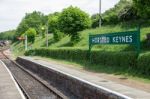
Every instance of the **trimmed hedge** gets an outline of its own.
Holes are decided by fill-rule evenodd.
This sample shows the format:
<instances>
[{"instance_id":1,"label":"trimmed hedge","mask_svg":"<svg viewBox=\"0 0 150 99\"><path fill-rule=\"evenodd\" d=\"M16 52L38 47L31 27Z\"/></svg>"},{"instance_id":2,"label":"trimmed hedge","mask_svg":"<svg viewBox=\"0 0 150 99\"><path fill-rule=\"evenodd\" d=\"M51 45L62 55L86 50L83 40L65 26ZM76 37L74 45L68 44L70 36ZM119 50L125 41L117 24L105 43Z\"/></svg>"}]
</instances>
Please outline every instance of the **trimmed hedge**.
<instances>
[{"instance_id":1,"label":"trimmed hedge","mask_svg":"<svg viewBox=\"0 0 150 99\"><path fill-rule=\"evenodd\" d=\"M124 67L128 69L129 68L131 68L141 74L148 75L150 75L150 52L142 54L137 58L137 54L134 52L111 52L99 51L95 50L91 52L91 63L103 65L110 66ZM89 51L86 49L75 49L69 48L53 49L39 48L41 49L36 49L30 50L25 52L25 55L33 55L40 56L49 57L57 59L63 59L71 61L82 62L89 62L90 64Z\"/></svg>"},{"instance_id":2,"label":"trimmed hedge","mask_svg":"<svg viewBox=\"0 0 150 99\"><path fill-rule=\"evenodd\" d=\"M95 64L99 64L111 66L122 66L131 67L136 66L136 62L137 56L136 58L136 53L132 52L112 52L96 51L92 51L91 54L91 62ZM89 55L89 51L86 49L73 49L69 48L53 49L48 49L42 48L40 49L36 49L30 50L25 53L25 55L33 55L49 57L53 58L62 59L71 60L71 61L90 62Z\"/></svg>"},{"instance_id":3,"label":"trimmed hedge","mask_svg":"<svg viewBox=\"0 0 150 99\"><path fill-rule=\"evenodd\" d=\"M106 65L111 66L129 66L129 67L137 65L136 64L136 53L134 52L111 52L93 51L92 54L92 58L91 58L93 63Z\"/></svg>"},{"instance_id":4,"label":"trimmed hedge","mask_svg":"<svg viewBox=\"0 0 150 99\"><path fill-rule=\"evenodd\" d=\"M150 51L149 53L145 53L139 56L138 58L138 62L137 69L143 73L143 74L150 75Z\"/></svg>"}]
</instances>

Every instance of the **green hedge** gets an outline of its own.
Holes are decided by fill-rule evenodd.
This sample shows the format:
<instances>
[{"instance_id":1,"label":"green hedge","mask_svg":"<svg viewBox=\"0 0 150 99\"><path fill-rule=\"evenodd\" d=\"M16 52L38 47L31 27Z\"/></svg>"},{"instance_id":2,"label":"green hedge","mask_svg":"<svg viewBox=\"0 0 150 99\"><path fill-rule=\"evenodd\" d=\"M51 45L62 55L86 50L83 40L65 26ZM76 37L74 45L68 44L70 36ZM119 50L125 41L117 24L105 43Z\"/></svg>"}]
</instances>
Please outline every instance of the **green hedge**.
<instances>
[{"instance_id":1,"label":"green hedge","mask_svg":"<svg viewBox=\"0 0 150 99\"><path fill-rule=\"evenodd\" d=\"M136 53L132 52L112 52L96 51L92 51L91 53L91 62L95 64L99 64L111 66L126 66L131 67L132 65L132 67L136 65ZM33 55L49 57L54 58L60 59L64 59L73 61L88 62L90 61L89 58L89 51L85 49L73 49L69 48L57 49L48 49L43 48L39 49L36 49L27 51L25 54L26 55Z\"/></svg>"},{"instance_id":2,"label":"green hedge","mask_svg":"<svg viewBox=\"0 0 150 99\"><path fill-rule=\"evenodd\" d=\"M92 61L93 62L97 64L101 64L111 66L131 66L129 67L137 65L136 64L136 53L132 52L107 52L97 51L93 51L92 54L92 59L91 57Z\"/></svg>"},{"instance_id":3,"label":"green hedge","mask_svg":"<svg viewBox=\"0 0 150 99\"><path fill-rule=\"evenodd\" d=\"M150 51L149 53L145 53L140 55L138 58L138 62L137 69L143 73L143 74L150 75Z\"/></svg>"},{"instance_id":4,"label":"green hedge","mask_svg":"<svg viewBox=\"0 0 150 99\"><path fill-rule=\"evenodd\" d=\"M134 52L113 52L97 51L95 50L91 52L91 63L104 65L109 66L125 67L126 69L131 68L141 74L148 75L150 75L150 51L149 53L141 54L137 59L136 53ZM90 62L89 55L89 51L86 49L77 49L67 48L55 49L51 49L39 48L41 49L36 49L30 50L25 53L25 55L32 55L48 57L59 59L71 60L72 61L79 62L77 61L84 62Z\"/></svg>"}]
</instances>

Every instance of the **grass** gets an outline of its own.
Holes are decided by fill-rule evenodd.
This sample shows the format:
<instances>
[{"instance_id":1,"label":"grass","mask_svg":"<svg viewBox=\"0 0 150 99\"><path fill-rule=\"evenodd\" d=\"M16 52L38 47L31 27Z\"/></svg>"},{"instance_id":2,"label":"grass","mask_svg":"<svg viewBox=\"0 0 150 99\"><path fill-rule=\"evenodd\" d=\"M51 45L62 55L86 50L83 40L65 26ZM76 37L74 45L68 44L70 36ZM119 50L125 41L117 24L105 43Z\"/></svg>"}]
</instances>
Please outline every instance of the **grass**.
<instances>
[{"instance_id":1,"label":"grass","mask_svg":"<svg viewBox=\"0 0 150 99\"><path fill-rule=\"evenodd\" d=\"M80 37L80 41L73 46L74 47L87 48L88 48L88 35L91 34L102 34L114 32L128 31L132 30L136 30L136 27L134 27L128 28L124 26L124 27L120 25L109 25L107 26L103 26L102 28L90 29L89 29L79 32ZM49 46L50 48L55 47L73 47L68 44L70 43L70 37L68 36L66 36L60 40L61 41L56 42L53 40L53 36L51 33L49 36ZM46 39L41 37L36 37L35 43L31 46L33 46L33 48L44 47L46 46ZM101 49L99 48L106 50L109 48L111 49L109 50L113 50L113 47L116 52L116 50L120 50L127 47L128 46L120 46L122 47L118 46L116 49L116 46L97 46L94 48L99 49ZM141 32L141 40L143 41L145 39L146 33L149 33L150 29L150 27L142 27Z\"/></svg>"},{"instance_id":2,"label":"grass","mask_svg":"<svg viewBox=\"0 0 150 99\"><path fill-rule=\"evenodd\" d=\"M16 42L11 45L11 48L10 48L14 55L14 57L20 56L24 55L25 49L24 51L25 48L23 42Z\"/></svg>"},{"instance_id":3,"label":"grass","mask_svg":"<svg viewBox=\"0 0 150 99\"><path fill-rule=\"evenodd\" d=\"M53 36L51 33L49 36L49 48L53 48L70 47L83 48L88 49L88 35L91 34L101 34L115 32L128 31L133 30L137 30L135 29L137 28L132 26L131 28L119 25L109 25L107 26L103 26L102 28L90 29L89 29L79 32L80 37L80 41L73 46L70 45L70 37L68 36L66 36L59 41L57 41L57 42L53 40ZM119 51L134 50L133 48L127 45L101 45L103 46L100 45L92 47L95 49L109 51ZM34 48L45 47L46 45L46 38L38 37L37 36L34 44L32 44L32 48ZM146 34L149 33L150 33L150 27L142 27L141 30L141 42L145 42L144 41L146 38ZM21 46L23 46L23 43L18 44ZM142 46L143 51L145 51L144 47ZM148 50L150 49L148 46ZM15 47L15 45L12 46ZM18 46L17 44L16 46Z\"/></svg>"}]
</instances>

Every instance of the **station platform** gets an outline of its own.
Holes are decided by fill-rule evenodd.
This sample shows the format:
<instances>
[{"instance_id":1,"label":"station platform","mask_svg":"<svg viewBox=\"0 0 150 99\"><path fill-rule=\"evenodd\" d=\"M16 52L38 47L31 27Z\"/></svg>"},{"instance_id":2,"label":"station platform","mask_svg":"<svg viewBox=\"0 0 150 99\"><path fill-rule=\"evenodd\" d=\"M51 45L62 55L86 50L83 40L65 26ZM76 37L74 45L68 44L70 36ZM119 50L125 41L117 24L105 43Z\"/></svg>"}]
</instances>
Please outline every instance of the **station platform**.
<instances>
[{"instance_id":1,"label":"station platform","mask_svg":"<svg viewBox=\"0 0 150 99\"><path fill-rule=\"evenodd\" d=\"M17 84L14 79L11 73L7 68L5 64L0 60L0 99L25 99L25 98L22 92Z\"/></svg>"},{"instance_id":2,"label":"station platform","mask_svg":"<svg viewBox=\"0 0 150 99\"><path fill-rule=\"evenodd\" d=\"M27 57L23 56L25 57L20 57L26 60L31 61L33 62L41 65L52 69L55 70L71 75L77 78L82 79L98 87L102 87L112 91L131 98L126 98L128 99L150 99L150 92L148 91L143 90L138 88L136 88L136 86L133 87L122 84L108 79L106 79L103 77L103 73L102 75L100 75L96 73L90 72L85 70L73 68L70 66L65 66L65 64L62 64L58 62L56 62L40 59L42 58L32 57Z\"/></svg>"}]
</instances>

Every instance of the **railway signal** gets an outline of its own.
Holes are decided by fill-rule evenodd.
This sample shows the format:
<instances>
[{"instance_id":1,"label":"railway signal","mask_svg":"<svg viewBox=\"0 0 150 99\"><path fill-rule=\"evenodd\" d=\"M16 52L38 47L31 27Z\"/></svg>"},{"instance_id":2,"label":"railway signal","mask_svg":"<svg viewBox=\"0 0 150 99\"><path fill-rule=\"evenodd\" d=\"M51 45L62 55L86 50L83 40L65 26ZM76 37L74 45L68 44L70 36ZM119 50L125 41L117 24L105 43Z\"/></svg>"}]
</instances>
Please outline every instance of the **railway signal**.
<instances>
[{"instance_id":1,"label":"railway signal","mask_svg":"<svg viewBox=\"0 0 150 99\"><path fill-rule=\"evenodd\" d=\"M16 38L20 41L25 41L25 52L28 48L27 44L28 46L27 41L27 35L24 36L26 37L18 37Z\"/></svg>"}]
</instances>

